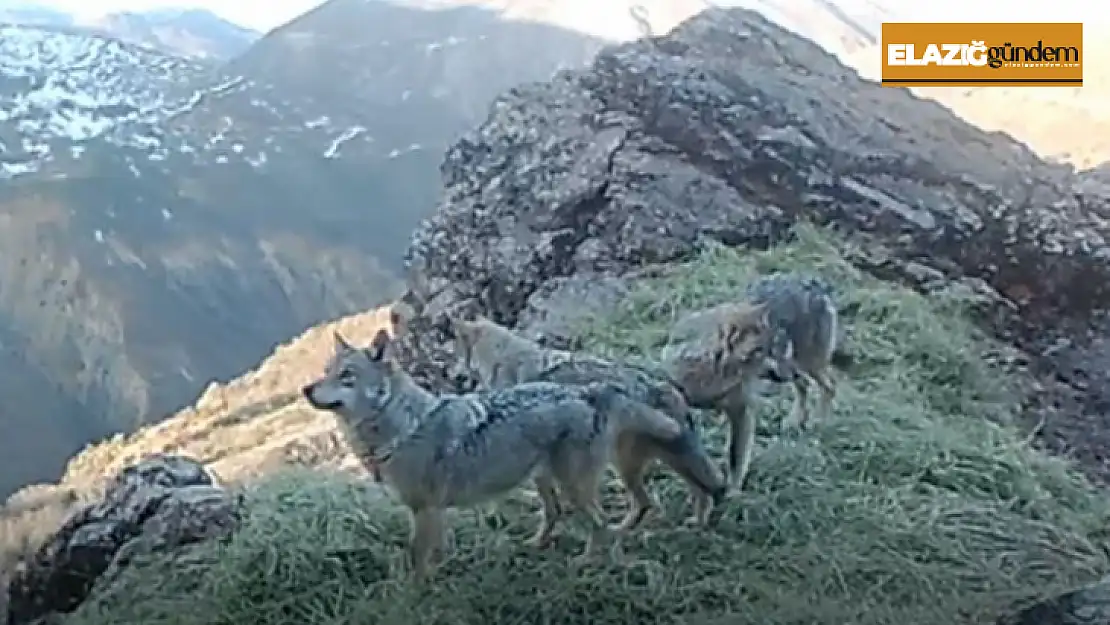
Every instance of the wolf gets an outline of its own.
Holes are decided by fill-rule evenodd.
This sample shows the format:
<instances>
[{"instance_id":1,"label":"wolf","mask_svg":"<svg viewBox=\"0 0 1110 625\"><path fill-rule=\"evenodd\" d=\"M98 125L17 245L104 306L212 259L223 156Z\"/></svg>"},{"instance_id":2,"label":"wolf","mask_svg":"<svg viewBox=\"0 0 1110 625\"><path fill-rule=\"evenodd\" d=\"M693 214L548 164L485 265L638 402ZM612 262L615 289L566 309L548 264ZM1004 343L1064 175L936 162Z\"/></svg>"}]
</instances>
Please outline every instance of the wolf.
<instances>
[{"instance_id":1,"label":"wolf","mask_svg":"<svg viewBox=\"0 0 1110 625\"><path fill-rule=\"evenodd\" d=\"M611 539L598 498L600 482L617 431L636 430L664 439L679 437L682 428L653 411L621 410L620 406L636 408L615 385L600 383L582 387L538 382L476 393L435 395L419 386L397 361L389 330L381 329L367 348L355 348L336 333L334 352L321 378L303 387L303 394L312 407L334 413L358 457L377 465L386 484L393 489L411 513L412 527L408 556L416 580L425 580L432 551L443 546L445 510L475 506L495 499L533 480L541 501L541 524L528 543L540 547L549 544L561 514L560 492L587 521L590 531L583 553L575 557L576 563L595 555L599 543Z\"/></svg>"},{"instance_id":2,"label":"wolf","mask_svg":"<svg viewBox=\"0 0 1110 625\"><path fill-rule=\"evenodd\" d=\"M673 323L661 352L662 367L682 389L692 407L725 412L730 424L728 464L730 486L742 485L751 463L755 431L755 419L750 409L761 381L792 382L797 392L791 416L783 423L784 427L806 427L809 421L805 374L813 378L822 392L821 414L827 417L835 392L835 384L828 367L837 354L837 314L829 285L818 278L797 273L776 273L761 277L749 284L741 301L728 302L683 315ZM841 355L842 363L851 359L846 355Z\"/></svg>"},{"instance_id":3,"label":"wolf","mask_svg":"<svg viewBox=\"0 0 1110 625\"><path fill-rule=\"evenodd\" d=\"M749 284L746 290L746 299L753 304L766 304L771 335L767 351L766 378L777 383L792 382L796 392L790 416L782 423L785 428L806 428L810 422L807 377L813 380L819 390L819 418L828 419L836 393L836 383L830 372L832 363L843 354L838 348L838 315L831 286L819 277L795 272L780 272L760 277Z\"/></svg>"},{"instance_id":4,"label":"wolf","mask_svg":"<svg viewBox=\"0 0 1110 625\"><path fill-rule=\"evenodd\" d=\"M712 509L723 501L727 486L700 441L684 396L672 382L645 369L584 354L545 347L477 314L471 320L451 319L459 362L469 372L476 373L480 384L492 388L502 388L526 382L544 381L565 384L587 384L593 381L604 381L618 385L631 398L660 413L683 427L683 436L670 440L657 438L638 430L623 432L617 436L613 452L615 467L629 494L630 504L627 514L613 530L628 531L638 526L659 505L647 491L644 482L646 470L655 459L660 459L688 483L694 503L694 513L686 523L696 525L708 525Z\"/></svg>"},{"instance_id":5,"label":"wolf","mask_svg":"<svg viewBox=\"0 0 1110 625\"><path fill-rule=\"evenodd\" d=\"M672 325L660 353L660 367L678 385L691 407L706 410L719 410L725 414L730 424L727 465L727 482L730 488L742 485L749 469L754 445L755 419L748 407L754 402L758 382L767 376L768 365L766 355L771 336L768 306L743 302L731 302L681 315Z\"/></svg>"}]
</instances>

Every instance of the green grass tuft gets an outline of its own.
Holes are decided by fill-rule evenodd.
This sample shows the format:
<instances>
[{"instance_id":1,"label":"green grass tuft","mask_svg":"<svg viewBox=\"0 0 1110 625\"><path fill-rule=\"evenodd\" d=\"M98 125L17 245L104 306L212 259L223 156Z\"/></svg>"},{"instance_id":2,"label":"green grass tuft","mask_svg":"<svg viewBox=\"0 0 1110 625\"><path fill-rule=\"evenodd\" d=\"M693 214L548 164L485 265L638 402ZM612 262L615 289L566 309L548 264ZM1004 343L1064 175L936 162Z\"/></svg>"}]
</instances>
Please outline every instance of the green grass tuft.
<instances>
[{"instance_id":1,"label":"green grass tuft","mask_svg":"<svg viewBox=\"0 0 1110 625\"><path fill-rule=\"evenodd\" d=\"M225 543L200 546L180 556L143 561L122 576L115 592L88 603L71 621L78 624L299 625L310 623L534 624L538 623L875 624L988 623L1015 603L1052 594L1110 571L1104 546L1110 503L1065 462L1028 449L1012 425L1018 410L1014 379L982 358L992 347L967 320L961 301L931 299L862 275L840 256L837 241L811 228L801 228L795 241L760 254L715 248L668 277L643 282L620 309L582 329L591 350L608 356L651 360L676 314L735 298L755 274L801 267L831 279L836 286L856 365L850 377L842 374L834 418L803 434L778 434L777 422L786 414L793 392L785 387L761 405L760 445L747 490L732 500L717 530L693 533L675 526L685 513L684 492L669 475L652 482L665 505L667 515L624 543L631 564L572 572L565 560L581 546L581 535L567 526L560 546L541 554L519 544L536 523L529 501L520 496L487 510L456 514L454 552L430 587L421 591L405 582L401 562L407 527L404 515L371 491L344 477L297 471L276 476L250 489L250 515L241 531ZM710 419L708 440L718 454L724 441L717 420Z\"/></svg>"}]
</instances>

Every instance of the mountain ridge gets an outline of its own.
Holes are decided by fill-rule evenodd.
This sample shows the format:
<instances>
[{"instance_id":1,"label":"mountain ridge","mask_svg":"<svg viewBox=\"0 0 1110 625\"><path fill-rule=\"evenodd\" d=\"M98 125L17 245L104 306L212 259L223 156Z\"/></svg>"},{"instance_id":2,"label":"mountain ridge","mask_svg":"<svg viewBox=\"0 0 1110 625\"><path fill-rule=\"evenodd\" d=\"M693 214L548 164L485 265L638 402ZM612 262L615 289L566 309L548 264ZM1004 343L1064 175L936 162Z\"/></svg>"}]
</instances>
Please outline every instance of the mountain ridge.
<instances>
[{"instance_id":1,"label":"mountain ridge","mask_svg":"<svg viewBox=\"0 0 1110 625\"><path fill-rule=\"evenodd\" d=\"M143 11L128 11L110 12L95 17L79 16L38 2L0 2L0 24L34 27L113 38L129 44L146 46L167 54L210 60L227 60L241 53L261 37L263 33L236 24L202 8L162 8Z\"/></svg>"}]
</instances>

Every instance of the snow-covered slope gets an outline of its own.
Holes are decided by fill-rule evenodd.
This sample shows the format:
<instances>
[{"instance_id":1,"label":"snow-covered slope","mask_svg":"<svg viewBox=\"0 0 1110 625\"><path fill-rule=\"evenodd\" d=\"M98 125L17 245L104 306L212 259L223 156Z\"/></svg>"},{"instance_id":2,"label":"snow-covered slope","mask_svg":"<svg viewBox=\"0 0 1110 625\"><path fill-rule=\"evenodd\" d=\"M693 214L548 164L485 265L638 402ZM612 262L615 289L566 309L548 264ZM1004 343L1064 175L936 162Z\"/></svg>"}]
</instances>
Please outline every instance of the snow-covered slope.
<instances>
[{"instance_id":1,"label":"snow-covered slope","mask_svg":"<svg viewBox=\"0 0 1110 625\"><path fill-rule=\"evenodd\" d=\"M38 171L61 156L65 159L80 159L84 142L97 137L112 136L123 144L133 140L139 127L158 123L181 102L188 89L184 86L211 70L197 63L99 36L50 28L0 25L0 178Z\"/></svg>"},{"instance_id":2,"label":"snow-covered slope","mask_svg":"<svg viewBox=\"0 0 1110 625\"><path fill-rule=\"evenodd\" d=\"M144 11L127 11L96 15L85 12L77 15L31 0L0 0L0 24L65 29L75 33L101 35L133 44L143 45L173 55L206 59L225 60L240 54L261 37L262 33L234 24L205 9L191 8L167 8Z\"/></svg>"},{"instance_id":3,"label":"snow-covered slope","mask_svg":"<svg viewBox=\"0 0 1110 625\"><path fill-rule=\"evenodd\" d=\"M0 458L19 458L18 467L0 462L0 494L27 480L52 478L69 454L94 437L129 429L192 400L211 377L232 377L280 340L324 319L371 307L390 297L393 279L380 265L377 250L328 225L335 220L352 222L369 190L355 162L340 165L299 144L281 125L256 115L254 107L227 107L219 96L248 81L240 76L223 76L198 63L80 31L4 26L0 34L0 371L22 373L0 376L0 416L8 429L24 433L0 442ZM224 128L254 128L253 153L221 136ZM269 141L282 148L270 161L250 161ZM24 437L38 441L35 453L19 455ZM308 132L303 121L288 124ZM203 116L203 123L181 121Z\"/></svg>"}]
</instances>

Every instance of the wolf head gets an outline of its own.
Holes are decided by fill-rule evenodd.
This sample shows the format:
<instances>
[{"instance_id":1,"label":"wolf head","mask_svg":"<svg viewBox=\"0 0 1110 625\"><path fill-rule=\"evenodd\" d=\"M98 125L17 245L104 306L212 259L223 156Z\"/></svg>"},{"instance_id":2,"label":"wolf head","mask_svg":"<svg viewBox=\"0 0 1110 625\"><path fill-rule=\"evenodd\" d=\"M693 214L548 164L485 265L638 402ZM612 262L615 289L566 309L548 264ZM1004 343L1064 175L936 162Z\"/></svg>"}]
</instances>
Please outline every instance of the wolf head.
<instances>
[{"instance_id":1,"label":"wolf head","mask_svg":"<svg viewBox=\"0 0 1110 625\"><path fill-rule=\"evenodd\" d=\"M785 375L777 358L772 357L770 348L774 333L770 320L769 304L753 304L743 303L735 307L725 318L719 328L720 339L724 346L724 352L729 360L740 364L742 369L754 373L758 378L776 381L785 381Z\"/></svg>"},{"instance_id":2,"label":"wolf head","mask_svg":"<svg viewBox=\"0 0 1110 625\"><path fill-rule=\"evenodd\" d=\"M405 385L407 375L394 358L392 341L388 330L384 329L378 331L370 345L365 348L352 347L338 332L334 336L334 352L321 378L305 386L302 390L303 395L314 408L331 411L350 424L362 428L364 424L374 424L383 419L383 415Z\"/></svg>"},{"instance_id":3,"label":"wolf head","mask_svg":"<svg viewBox=\"0 0 1110 625\"><path fill-rule=\"evenodd\" d=\"M509 331L480 315L473 315L471 319L453 317L449 318L450 330L455 346L455 359L454 372L455 384L461 391L471 387L489 385L492 381L486 377L489 372L484 369L481 351L489 341L503 336Z\"/></svg>"}]
</instances>

